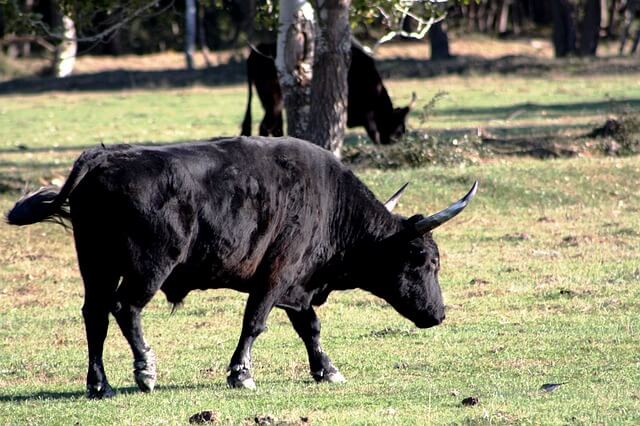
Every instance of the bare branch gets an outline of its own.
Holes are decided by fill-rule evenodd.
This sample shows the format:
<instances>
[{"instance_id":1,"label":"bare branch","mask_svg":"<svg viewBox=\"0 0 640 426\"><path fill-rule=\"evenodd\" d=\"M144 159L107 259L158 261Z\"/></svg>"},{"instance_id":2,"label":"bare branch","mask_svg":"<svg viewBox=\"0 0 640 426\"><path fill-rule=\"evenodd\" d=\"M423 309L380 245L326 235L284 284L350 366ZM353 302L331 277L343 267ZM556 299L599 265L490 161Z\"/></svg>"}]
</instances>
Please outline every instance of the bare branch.
<instances>
[{"instance_id":1,"label":"bare branch","mask_svg":"<svg viewBox=\"0 0 640 426\"><path fill-rule=\"evenodd\" d=\"M120 21L116 23L95 35L73 39L67 38L55 32L51 32L47 25L40 21L29 20L29 21L35 28L39 28L46 36L54 40L61 41L92 42L98 42L113 34L136 18L140 16L147 11L158 4L159 0L152 0L134 11L130 14L126 16ZM173 1L161 10L164 11L173 6Z\"/></svg>"},{"instance_id":2,"label":"bare branch","mask_svg":"<svg viewBox=\"0 0 640 426\"><path fill-rule=\"evenodd\" d=\"M3 37L0 41L0 47L6 45L10 45L16 43L22 43L26 42L31 43L35 43L41 46L46 50L50 52L55 52L55 46L48 42L44 37L32 35L10 35Z\"/></svg>"},{"instance_id":3,"label":"bare branch","mask_svg":"<svg viewBox=\"0 0 640 426\"><path fill-rule=\"evenodd\" d=\"M383 20L389 31L380 38L374 45L373 50L382 44L386 43L399 36L421 40L425 37L432 26L446 18L446 10L441 15L434 17L432 16L426 19L411 11L411 7L422 4L431 4L435 7L441 7L441 5L448 3L449 0L405 0L393 5L393 12L387 12L381 7L377 7L378 11L383 18ZM411 18L418 23L417 31L409 32L402 29L402 23L406 18Z\"/></svg>"}]
</instances>

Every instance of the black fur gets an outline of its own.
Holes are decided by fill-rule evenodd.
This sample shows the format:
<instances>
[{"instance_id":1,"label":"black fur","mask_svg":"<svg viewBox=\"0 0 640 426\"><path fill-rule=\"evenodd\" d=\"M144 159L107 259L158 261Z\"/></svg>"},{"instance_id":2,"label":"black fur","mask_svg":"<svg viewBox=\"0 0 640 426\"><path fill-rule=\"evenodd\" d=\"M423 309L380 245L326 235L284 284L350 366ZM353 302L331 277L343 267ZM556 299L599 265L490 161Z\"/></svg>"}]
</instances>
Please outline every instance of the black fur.
<instances>
[{"instance_id":1,"label":"black fur","mask_svg":"<svg viewBox=\"0 0 640 426\"><path fill-rule=\"evenodd\" d=\"M166 146L120 146L88 150L79 157L59 194L47 188L19 201L8 214L9 223L23 225L54 217L68 217L62 207L68 199L78 259L85 287L84 315L89 349L88 393L92 398L112 395L102 363L102 348L111 312L133 349L136 379L142 390L151 390L155 381L155 356L144 340L139 313L160 289L171 303L179 303L193 289L232 288L249 294L240 341L231 361L229 383L233 386L249 385L252 343L262 330L273 305L285 309L308 349L311 372L317 380L334 380L339 374L319 345L319 322L312 306L323 304L332 290L362 288L388 301L397 311L420 327L436 326L445 318L438 278L438 249L430 234L418 236L411 230L416 218L407 219L391 214L357 178L328 152L305 141L288 138L273 139L244 137Z\"/></svg>"}]
</instances>

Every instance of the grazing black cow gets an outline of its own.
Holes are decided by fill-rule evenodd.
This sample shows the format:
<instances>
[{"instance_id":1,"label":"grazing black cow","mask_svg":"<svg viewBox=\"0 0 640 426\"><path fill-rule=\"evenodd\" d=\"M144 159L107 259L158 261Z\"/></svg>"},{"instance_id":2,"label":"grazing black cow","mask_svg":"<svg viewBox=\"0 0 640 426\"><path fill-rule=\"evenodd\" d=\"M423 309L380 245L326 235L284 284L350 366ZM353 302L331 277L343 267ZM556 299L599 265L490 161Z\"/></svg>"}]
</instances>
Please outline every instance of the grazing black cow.
<instances>
[{"instance_id":1,"label":"grazing black cow","mask_svg":"<svg viewBox=\"0 0 640 426\"><path fill-rule=\"evenodd\" d=\"M352 43L351 54L351 63L348 74L348 98L347 127L364 126L371 140L377 144L390 144L405 133L406 118L415 100L415 93L408 107L394 108L372 58L356 45ZM247 60L248 96L247 107L240 134L247 136L251 135L252 120L251 116L252 86L255 86L265 113L259 128L259 135L264 136L283 136L283 98L278 80L276 67L273 59L276 55L276 44L261 44L252 50Z\"/></svg>"},{"instance_id":2,"label":"grazing black cow","mask_svg":"<svg viewBox=\"0 0 640 426\"><path fill-rule=\"evenodd\" d=\"M82 311L86 327L89 359L87 381L88 396L95 399L115 394L107 380L102 359L109 313L113 314L134 354L134 377L141 391L152 391L156 381L156 358L143 337L140 312L160 289L171 303L178 304L194 289L229 288L248 293L240 339L229 366L228 384L233 387L256 387L250 374L252 344L265 327L268 314L274 306L284 309L307 349L311 373L315 380L333 382L345 380L320 347L320 323L312 307L323 304L331 291L362 288L386 300L401 314L422 328L438 325L446 318L438 279L439 253L430 231L459 213L473 196L477 185L460 201L435 215L406 218L391 214L353 173L340 164L330 153L307 142L291 138L270 139L241 137L165 146L117 146L87 150L76 161L62 189L43 188L19 200L6 217L13 226L70 218L86 295ZM397 201L398 193L388 203L388 208Z\"/></svg>"}]
</instances>

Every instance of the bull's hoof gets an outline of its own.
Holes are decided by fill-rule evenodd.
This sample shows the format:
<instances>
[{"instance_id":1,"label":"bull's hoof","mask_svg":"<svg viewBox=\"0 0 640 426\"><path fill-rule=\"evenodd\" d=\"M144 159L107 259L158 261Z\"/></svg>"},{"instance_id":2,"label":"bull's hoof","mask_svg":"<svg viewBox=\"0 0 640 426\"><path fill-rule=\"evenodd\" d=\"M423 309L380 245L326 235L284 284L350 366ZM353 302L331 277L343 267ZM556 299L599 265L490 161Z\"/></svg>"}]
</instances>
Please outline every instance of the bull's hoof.
<instances>
[{"instance_id":1,"label":"bull's hoof","mask_svg":"<svg viewBox=\"0 0 640 426\"><path fill-rule=\"evenodd\" d=\"M317 372L313 372L312 375L315 381L319 383L323 382L330 383L345 383L346 381L345 377L336 369L334 368L329 371L323 369Z\"/></svg>"},{"instance_id":2,"label":"bull's hoof","mask_svg":"<svg viewBox=\"0 0 640 426\"><path fill-rule=\"evenodd\" d=\"M136 383L141 391L146 392L150 392L154 389L156 382L157 377L156 374L149 374L142 372L137 372L134 374Z\"/></svg>"},{"instance_id":3,"label":"bull's hoof","mask_svg":"<svg viewBox=\"0 0 640 426\"><path fill-rule=\"evenodd\" d=\"M251 377L241 380L231 376L228 376L227 379L228 386L231 388L244 389L256 390L256 385L254 381Z\"/></svg>"},{"instance_id":4,"label":"bull's hoof","mask_svg":"<svg viewBox=\"0 0 640 426\"><path fill-rule=\"evenodd\" d=\"M134 378L140 390L144 392L151 392L154 388L157 380L156 357L154 352L150 348L145 355L145 359L134 362Z\"/></svg>"},{"instance_id":5,"label":"bull's hoof","mask_svg":"<svg viewBox=\"0 0 640 426\"><path fill-rule=\"evenodd\" d=\"M240 366L235 366L230 368L230 372L227 378L228 387L233 388L256 390L256 385L247 368Z\"/></svg>"},{"instance_id":6,"label":"bull's hoof","mask_svg":"<svg viewBox=\"0 0 640 426\"><path fill-rule=\"evenodd\" d=\"M87 398L92 399L99 399L115 397L116 393L108 383L101 385L87 385Z\"/></svg>"},{"instance_id":7,"label":"bull's hoof","mask_svg":"<svg viewBox=\"0 0 640 426\"><path fill-rule=\"evenodd\" d=\"M345 383L346 381L345 377L338 371L337 370L334 372L330 373L325 376L323 381L331 383Z\"/></svg>"}]
</instances>

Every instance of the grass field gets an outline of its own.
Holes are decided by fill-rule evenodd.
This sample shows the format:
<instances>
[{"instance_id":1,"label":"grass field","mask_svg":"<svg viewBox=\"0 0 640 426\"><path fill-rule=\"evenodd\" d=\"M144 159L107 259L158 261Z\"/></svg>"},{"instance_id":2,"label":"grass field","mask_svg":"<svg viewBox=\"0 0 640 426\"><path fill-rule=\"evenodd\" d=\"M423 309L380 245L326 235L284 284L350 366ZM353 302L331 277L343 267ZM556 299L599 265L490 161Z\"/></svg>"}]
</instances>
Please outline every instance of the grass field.
<instances>
[{"instance_id":1,"label":"grass field","mask_svg":"<svg viewBox=\"0 0 640 426\"><path fill-rule=\"evenodd\" d=\"M394 171L358 170L358 174L382 199L407 180L413 183L397 209L404 215L433 212L462 195L476 178L481 188L471 206L460 216L434 233L442 254L441 281L448 310L443 326L419 331L379 299L360 291L335 293L318 312L323 322L323 345L347 379L345 385L315 385L307 372L306 353L283 312L274 311L254 350L256 392L227 389L225 369L238 337L245 296L229 291L193 292L175 315L160 294L145 311L144 326L159 359L159 386L151 395L138 392L133 380L130 351L113 320L107 339L105 365L112 384L121 394L108 401L85 400L86 353L81 315L82 290L70 233L52 224L16 229L0 223L0 424L186 424L191 415L203 410L216 411L224 424L253 424L255 415L268 415L288 424L302 424L301 416L313 424L639 424L640 418L640 165L637 157L582 157L560 160L500 157L471 166L442 166ZM0 97L0 210L8 210L27 181L34 186L64 177L81 149L101 143L177 141L237 133L245 105L245 86L219 88L14 96ZM415 90L424 103L440 89L449 93L423 125L415 112L409 124L444 133L484 127L515 135L589 130L620 110L637 111L640 99L638 74L606 76L479 76L390 81L388 85L399 104ZM544 383L566 383L552 393L539 391ZM471 395L479 399L477 406L465 407L460 402Z\"/></svg>"}]
</instances>

